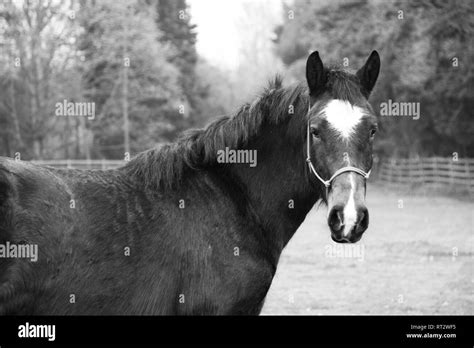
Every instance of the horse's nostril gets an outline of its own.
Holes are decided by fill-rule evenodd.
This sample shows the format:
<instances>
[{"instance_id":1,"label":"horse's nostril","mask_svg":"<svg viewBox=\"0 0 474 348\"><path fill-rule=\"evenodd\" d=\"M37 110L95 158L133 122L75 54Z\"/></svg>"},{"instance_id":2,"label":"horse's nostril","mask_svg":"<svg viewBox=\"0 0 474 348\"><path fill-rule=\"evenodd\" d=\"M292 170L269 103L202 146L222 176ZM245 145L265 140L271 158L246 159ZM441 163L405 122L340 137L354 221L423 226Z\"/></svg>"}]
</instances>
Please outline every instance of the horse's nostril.
<instances>
[{"instance_id":1,"label":"horse's nostril","mask_svg":"<svg viewBox=\"0 0 474 348\"><path fill-rule=\"evenodd\" d=\"M357 224L355 232L358 233L363 233L367 228L369 224L369 216L368 211L366 208L362 208L359 212L359 220Z\"/></svg>"},{"instance_id":2,"label":"horse's nostril","mask_svg":"<svg viewBox=\"0 0 474 348\"><path fill-rule=\"evenodd\" d=\"M342 229L344 225L343 220L343 216L342 211L343 213L343 208L338 206L332 209L329 215L328 219L328 223L333 232L338 232Z\"/></svg>"}]
</instances>

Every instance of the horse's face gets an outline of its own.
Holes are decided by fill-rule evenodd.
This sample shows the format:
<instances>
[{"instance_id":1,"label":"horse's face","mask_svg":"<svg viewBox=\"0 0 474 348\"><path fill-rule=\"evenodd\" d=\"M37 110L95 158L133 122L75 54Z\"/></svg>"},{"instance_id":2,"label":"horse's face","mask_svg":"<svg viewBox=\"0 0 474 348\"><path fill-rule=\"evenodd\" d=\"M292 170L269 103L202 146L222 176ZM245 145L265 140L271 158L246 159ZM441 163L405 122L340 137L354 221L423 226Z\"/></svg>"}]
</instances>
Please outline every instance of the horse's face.
<instances>
[{"instance_id":1,"label":"horse's face","mask_svg":"<svg viewBox=\"0 0 474 348\"><path fill-rule=\"evenodd\" d=\"M312 106L309 112L309 125L310 155L315 169L321 178L328 180L340 169L346 167L361 169L363 174L353 171L346 171L338 175L330 182L326 191L327 195L328 213L327 221L331 231L331 236L334 241L342 243L353 243L359 241L369 224L369 213L365 204L366 179L363 172L369 173L372 166L372 147L377 126L377 120L367 100L377 78L380 64L379 57L376 52L372 53L367 62L355 75L347 73L336 72L325 70L316 51L308 58L307 71L307 78L311 96Z\"/></svg>"}]
</instances>

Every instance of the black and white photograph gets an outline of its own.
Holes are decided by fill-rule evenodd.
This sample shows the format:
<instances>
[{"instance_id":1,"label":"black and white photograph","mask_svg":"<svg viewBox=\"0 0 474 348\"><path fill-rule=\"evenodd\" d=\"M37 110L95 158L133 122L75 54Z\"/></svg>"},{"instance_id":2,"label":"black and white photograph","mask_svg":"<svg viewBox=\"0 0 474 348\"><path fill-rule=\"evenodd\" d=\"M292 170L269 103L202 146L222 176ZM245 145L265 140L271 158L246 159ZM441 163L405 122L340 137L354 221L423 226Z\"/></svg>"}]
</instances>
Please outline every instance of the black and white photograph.
<instances>
[{"instance_id":1,"label":"black and white photograph","mask_svg":"<svg viewBox=\"0 0 474 348\"><path fill-rule=\"evenodd\" d=\"M72 344L202 344L229 343L350 344L473 345L474 283L474 1L463 0L0 0L0 346Z\"/></svg>"}]
</instances>

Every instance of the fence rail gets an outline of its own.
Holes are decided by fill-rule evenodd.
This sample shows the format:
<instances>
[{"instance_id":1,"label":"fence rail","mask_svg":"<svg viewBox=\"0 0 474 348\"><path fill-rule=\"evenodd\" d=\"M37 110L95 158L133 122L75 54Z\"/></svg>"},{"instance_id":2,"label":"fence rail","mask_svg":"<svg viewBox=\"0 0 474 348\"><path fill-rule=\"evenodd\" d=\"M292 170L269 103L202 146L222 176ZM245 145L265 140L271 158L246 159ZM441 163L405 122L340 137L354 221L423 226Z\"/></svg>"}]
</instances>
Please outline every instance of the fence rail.
<instances>
[{"instance_id":1,"label":"fence rail","mask_svg":"<svg viewBox=\"0 0 474 348\"><path fill-rule=\"evenodd\" d=\"M378 181L389 184L406 185L426 185L439 187L448 186L457 186L462 189L474 191L474 159L468 158L460 158L454 161L452 158L434 157L429 158L407 159L389 159L380 162L377 169L377 177Z\"/></svg>"},{"instance_id":2,"label":"fence rail","mask_svg":"<svg viewBox=\"0 0 474 348\"><path fill-rule=\"evenodd\" d=\"M101 169L103 170L116 168L125 164L125 160L108 160L102 159L104 160L40 160L30 161L33 163L41 165L45 165L60 168L88 169Z\"/></svg>"},{"instance_id":3,"label":"fence rail","mask_svg":"<svg viewBox=\"0 0 474 348\"><path fill-rule=\"evenodd\" d=\"M389 159L380 161L374 171L376 180L383 183L399 185L426 185L439 187L446 186L456 186L474 192L474 159L470 158L460 158L456 161L451 158L435 157L430 158L408 159ZM31 162L38 164L62 168L91 169L111 169L116 168L124 164L124 160L41 160Z\"/></svg>"}]
</instances>

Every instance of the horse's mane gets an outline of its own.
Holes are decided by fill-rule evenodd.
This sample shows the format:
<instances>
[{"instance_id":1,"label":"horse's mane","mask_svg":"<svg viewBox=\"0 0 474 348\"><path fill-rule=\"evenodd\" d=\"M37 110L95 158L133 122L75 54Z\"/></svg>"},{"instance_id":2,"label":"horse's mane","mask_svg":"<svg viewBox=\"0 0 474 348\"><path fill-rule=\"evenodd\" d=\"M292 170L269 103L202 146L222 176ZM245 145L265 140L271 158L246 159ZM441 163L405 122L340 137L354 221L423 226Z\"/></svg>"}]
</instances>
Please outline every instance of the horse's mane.
<instances>
[{"instance_id":1,"label":"horse's mane","mask_svg":"<svg viewBox=\"0 0 474 348\"><path fill-rule=\"evenodd\" d=\"M307 85L302 83L286 87L282 87L282 80L280 76L276 76L253 103L241 106L233 115L220 117L202 129L192 129L187 131L175 142L162 145L139 154L122 168L129 175L134 177L148 185L162 187L171 187L179 183L185 171L205 168L216 164L218 151L226 148L239 149L245 147L251 138L258 135L265 124L278 124L287 120L291 117L301 117L302 126L306 121L309 98ZM354 76L341 69L332 68L327 70L328 78L328 91L331 97L347 100L352 100L357 96L352 94L355 86ZM290 113L290 106L294 108Z\"/></svg>"},{"instance_id":2,"label":"horse's mane","mask_svg":"<svg viewBox=\"0 0 474 348\"><path fill-rule=\"evenodd\" d=\"M252 103L242 105L233 115L220 117L212 122L202 129L192 129L184 132L176 142L161 145L157 147L143 152L139 154L123 167L127 173L140 179L149 185L164 187L170 187L178 183L186 170L193 170L200 169L214 165L217 161L217 151L226 148L237 149L244 147L252 137L257 136L265 123L278 124L293 115L288 112L290 104L294 109L294 115L302 113L304 107L308 105L307 87L302 84L297 84L286 88L282 88L282 79L278 75L268 85L260 96Z\"/></svg>"}]
</instances>

